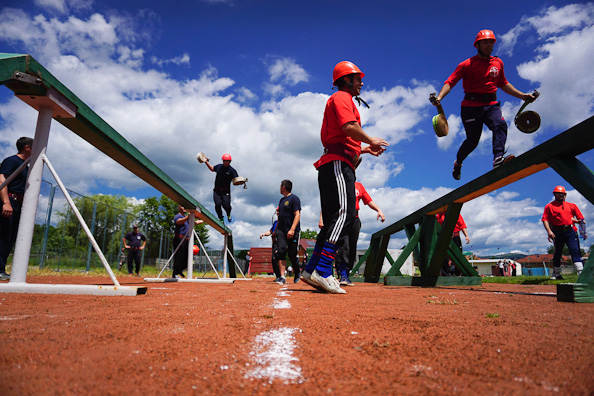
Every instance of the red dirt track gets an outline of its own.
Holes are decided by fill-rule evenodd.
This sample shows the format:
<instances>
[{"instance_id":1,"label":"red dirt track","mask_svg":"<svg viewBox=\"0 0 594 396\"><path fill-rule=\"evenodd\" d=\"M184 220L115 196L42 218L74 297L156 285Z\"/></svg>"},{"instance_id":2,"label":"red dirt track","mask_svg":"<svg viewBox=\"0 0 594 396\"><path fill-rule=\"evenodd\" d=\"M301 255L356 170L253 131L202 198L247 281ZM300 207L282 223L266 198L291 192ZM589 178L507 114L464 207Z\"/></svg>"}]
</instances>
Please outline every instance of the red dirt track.
<instances>
[{"instance_id":1,"label":"red dirt track","mask_svg":"<svg viewBox=\"0 0 594 396\"><path fill-rule=\"evenodd\" d=\"M555 287L489 284L478 287L421 288L360 284L348 288L346 295L321 294L301 282L295 286L290 278L285 291L268 278L224 284L176 283L145 283L140 278L120 277L120 284L148 286L148 294L132 297L110 297L0 293L0 395L408 395L594 395L594 304L563 303L556 300ZM109 284L109 277L71 276L39 276L26 279L30 283ZM262 345L263 334L280 334L284 328L294 349L278 347L273 351ZM270 376L253 375L257 371Z\"/></svg>"}]
</instances>

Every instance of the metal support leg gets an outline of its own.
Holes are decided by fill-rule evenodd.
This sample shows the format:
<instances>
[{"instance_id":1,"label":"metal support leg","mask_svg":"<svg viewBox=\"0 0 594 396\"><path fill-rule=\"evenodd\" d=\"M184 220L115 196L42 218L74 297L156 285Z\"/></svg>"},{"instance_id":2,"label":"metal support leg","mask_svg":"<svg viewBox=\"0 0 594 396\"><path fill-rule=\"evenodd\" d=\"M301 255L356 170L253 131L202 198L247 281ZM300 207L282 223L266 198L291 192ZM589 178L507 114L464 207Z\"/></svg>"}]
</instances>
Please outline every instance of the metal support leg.
<instances>
[{"instance_id":1,"label":"metal support leg","mask_svg":"<svg viewBox=\"0 0 594 396\"><path fill-rule=\"evenodd\" d=\"M224 237L223 257L223 278L227 278L227 245L228 241L227 240L228 236L226 233Z\"/></svg>"},{"instance_id":2,"label":"metal support leg","mask_svg":"<svg viewBox=\"0 0 594 396\"><path fill-rule=\"evenodd\" d=\"M192 210L189 215L188 223L190 224L190 228L189 237L187 257L188 258L187 265L187 279L193 279L193 257L194 235L194 230L193 232L195 221L195 214Z\"/></svg>"},{"instance_id":3,"label":"metal support leg","mask_svg":"<svg viewBox=\"0 0 594 396\"><path fill-rule=\"evenodd\" d=\"M10 283L25 283L32 242L35 222L35 218L43 173L43 157L46 151L53 112L52 108L44 107L40 107L30 162L30 166L22 207L22 212L15 247L11 278Z\"/></svg>"}]
</instances>

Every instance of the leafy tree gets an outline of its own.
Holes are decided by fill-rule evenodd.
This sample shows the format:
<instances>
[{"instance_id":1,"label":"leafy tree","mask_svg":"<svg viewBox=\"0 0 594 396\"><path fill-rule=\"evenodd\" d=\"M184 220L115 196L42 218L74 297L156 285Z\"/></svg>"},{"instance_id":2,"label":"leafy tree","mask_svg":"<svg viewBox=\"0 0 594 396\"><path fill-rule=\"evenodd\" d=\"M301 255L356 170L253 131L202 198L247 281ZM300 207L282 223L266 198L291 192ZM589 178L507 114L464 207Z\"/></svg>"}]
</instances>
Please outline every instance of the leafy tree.
<instances>
[{"instance_id":1,"label":"leafy tree","mask_svg":"<svg viewBox=\"0 0 594 396\"><path fill-rule=\"evenodd\" d=\"M302 230L300 233L300 237L303 239L317 239L318 233L318 231L307 229L306 230Z\"/></svg>"},{"instance_id":2,"label":"leafy tree","mask_svg":"<svg viewBox=\"0 0 594 396\"><path fill-rule=\"evenodd\" d=\"M89 196L79 196L72 199L84 219L86 224L93 232L94 238L105 254L115 254L119 251L122 235L129 229L136 217L137 208L124 195L109 195L98 194ZM64 249L75 248L82 253L87 250L89 241L74 213L68 205L63 210L57 212L58 220L55 230L49 229L48 234L48 248L52 247Z\"/></svg>"}]
</instances>

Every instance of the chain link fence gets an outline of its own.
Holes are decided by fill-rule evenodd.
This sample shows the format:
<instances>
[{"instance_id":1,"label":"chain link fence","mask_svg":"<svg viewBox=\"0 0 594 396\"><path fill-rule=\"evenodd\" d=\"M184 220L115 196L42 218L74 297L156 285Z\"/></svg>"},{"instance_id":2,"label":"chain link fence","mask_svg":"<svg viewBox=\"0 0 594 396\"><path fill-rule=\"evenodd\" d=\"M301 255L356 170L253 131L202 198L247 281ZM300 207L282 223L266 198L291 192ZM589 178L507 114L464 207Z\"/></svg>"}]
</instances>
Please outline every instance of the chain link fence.
<instances>
[{"instance_id":1,"label":"chain link fence","mask_svg":"<svg viewBox=\"0 0 594 396\"><path fill-rule=\"evenodd\" d=\"M93 248L90 241L60 189L51 183L44 180L41 187L29 264L44 269L50 269L58 271L88 271L103 267L99 257ZM134 213L102 203L78 193L67 190L111 268L115 271L123 260L122 268L126 271L126 256L124 249L123 236L130 231L136 219ZM173 237L169 230L162 229L146 244L158 244L159 248L149 250L155 253L147 253L148 249L143 250L141 258L141 268L151 267L158 271L166 264L174 250ZM194 258L194 268L195 276L212 272L212 266L202 249ZM217 271L221 273L224 268L220 250L208 250L207 253ZM138 230L146 236L145 228L140 221ZM169 260L167 271L172 268L173 260ZM243 266L243 260L238 260L238 265Z\"/></svg>"}]
</instances>

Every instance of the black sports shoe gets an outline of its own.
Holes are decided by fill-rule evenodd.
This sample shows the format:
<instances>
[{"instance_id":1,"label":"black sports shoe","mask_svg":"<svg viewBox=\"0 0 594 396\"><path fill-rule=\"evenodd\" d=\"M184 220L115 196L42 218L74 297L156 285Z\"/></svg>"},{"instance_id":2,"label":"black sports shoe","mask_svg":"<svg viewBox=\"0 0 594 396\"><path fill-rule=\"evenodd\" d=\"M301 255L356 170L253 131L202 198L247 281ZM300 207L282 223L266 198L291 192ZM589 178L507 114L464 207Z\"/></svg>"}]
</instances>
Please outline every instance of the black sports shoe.
<instances>
[{"instance_id":1,"label":"black sports shoe","mask_svg":"<svg viewBox=\"0 0 594 396\"><path fill-rule=\"evenodd\" d=\"M294 282L295 284L299 282L301 278L301 274L299 273L300 274L296 274L294 277Z\"/></svg>"},{"instance_id":2,"label":"black sports shoe","mask_svg":"<svg viewBox=\"0 0 594 396\"><path fill-rule=\"evenodd\" d=\"M452 173L453 176L455 180L460 180L461 178L461 164L459 165L456 160L454 163L454 167Z\"/></svg>"}]
</instances>

